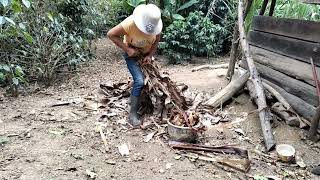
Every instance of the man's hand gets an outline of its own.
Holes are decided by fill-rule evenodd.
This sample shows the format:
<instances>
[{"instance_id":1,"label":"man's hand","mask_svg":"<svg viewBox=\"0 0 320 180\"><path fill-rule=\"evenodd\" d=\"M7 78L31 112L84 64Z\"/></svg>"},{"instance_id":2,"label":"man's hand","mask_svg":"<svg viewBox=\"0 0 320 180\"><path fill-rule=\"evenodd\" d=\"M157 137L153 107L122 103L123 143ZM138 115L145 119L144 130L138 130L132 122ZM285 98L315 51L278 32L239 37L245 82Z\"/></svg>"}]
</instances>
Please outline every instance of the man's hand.
<instances>
[{"instance_id":1,"label":"man's hand","mask_svg":"<svg viewBox=\"0 0 320 180\"><path fill-rule=\"evenodd\" d=\"M139 51L138 50L134 48L129 47L126 49L126 53L128 54L128 57L135 57L139 55Z\"/></svg>"},{"instance_id":2,"label":"man's hand","mask_svg":"<svg viewBox=\"0 0 320 180\"><path fill-rule=\"evenodd\" d=\"M152 57L148 55L149 56L145 56L143 62L143 64L150 64L152 60Z\"/></svg>"}]
</instances>

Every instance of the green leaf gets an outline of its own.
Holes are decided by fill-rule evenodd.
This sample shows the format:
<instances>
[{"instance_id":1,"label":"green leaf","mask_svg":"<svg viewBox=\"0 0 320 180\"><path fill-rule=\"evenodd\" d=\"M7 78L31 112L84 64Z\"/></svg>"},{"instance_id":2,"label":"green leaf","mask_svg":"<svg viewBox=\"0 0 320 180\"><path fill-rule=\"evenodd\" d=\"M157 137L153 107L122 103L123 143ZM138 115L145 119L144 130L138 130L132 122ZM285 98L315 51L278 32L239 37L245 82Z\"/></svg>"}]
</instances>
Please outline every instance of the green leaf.
<instances>
[{"instance_id":1,"label":"green leaf","mask_svg":"<svg viewBox=\"0 0 320 180\"><path fill-rule=\"evenodd\" d=\"M7 17L5 17L5 20L9 22L11 24L15 26L16 24L13 20Z\"/></svg>"},{"instance_id":2,"label":"green leaf","mask_svg":"<svg viewBox=\"0 0 320 180\"><path fill-rule=\"evenodd\" d=\"M141 4L146 2L146 0L127 0L127 4L135 8L136 7Z\"/></svg>"},{"instance_id":3,"label":"green leaf","mask_svg":"<svg viewBox=\"0 0 320 180\"><path fill-rule=\"evenodd\" d=\"M189 0L191 1L187 2L181 6L179 6L181 7L177 9L177 13L178 12L185 9L190 7L195 4L199 2L198 0Z\"/></svg>"},{"instance_id":4,"label":"green leaf","mask_svg":"<svg viewBox=\"0 0 320 180\"><path fill-rule=\"evenodd\" d=\"M184 20L185 18L179 14L173 14L174 21L175 20Z\"/></svg>"},{"instance_id":5,"label":"green leaf","mask_svg":"<svg viewBox=\"0 0 320 180\"><path fill-rule=\"evenodd\" d=\"M10 72L11 70L9 66L5 64L1 65L0 66L0 71L2 69L6 71L6 72Z\"/></svg>"},{"instance_id":6,"label":"green leaf","mask_svg":"<svg viewBox=\"0 0 320 180\"><path fill-rule=\"evenodd\" d=\"M23 76L24 74L24 73L21 67L20 66L16 66L15 69L15 75L19 76Z\"/></svg>"},{"instance_id":7,"label":"green leaf","mask_svg":"<svg viewBox=\"0 0 320 180\"><path fill-rule=\"evenodd\" d=\"M0 83L5 81L5 79L6 79L4 74L0 72Z\"/></svg>"},{"instance_id":8,"label":"green leaf","mask_svg":"<svg viewBox=\"0 0 320 180\"><path fill-rule=\"evenodd\" d=\"M4 16L0 16L0 25L6 24L5 23L5 17Z\"/></svg>"},{"instance_id":9,"label":"green leaf","mask_svg":"<svg viewBox=\"0 0 320 180\"><path fill-rule=\"evenodd\" d=\"M22 0L23 4L28 8L30 8L31 4L29 0Z\"/></svg>"},{"instance_id":10,"label":"green leaf","mask_svg":"<svg viewBox=\"0 0 320 180\"><path fill-rule=\"evenodd\" d=\"M22 23L19 23L20 30L21 29L25 31L26 30L26 26Z\"/></svg>"},{"instance_id":11,"label":"green leaf","mask_svg":"<svg viewBox=\"0 0 320 180\"><path fill-rule=\"evenodd\" d=\"M15 0L13 1L12 2L12 8L15 13L19 13L22 12L21 4L20 1L16 0Z\"/></svg>"},{"instance_id":12,"label":"green leaf","mask_svg":"<svg viewBox=\"0 0 320 180\"><path fill-rule=\"evenodd\" d=\"M253 178L255 179L253 180L267 180L269 179L263 176L257 175L256 174Z\"/></svg>"},{"instance_id":13,"label":"green leaf","mask_svg":"<svg viewBox=\"0 0 320 180\"><path fill-rule=\"evenodd\" d=\"M32 44L33 40L32 36L27 32L23 32L25 40L30 44Z\"/></svg>"},{"instance_id":14,"label":"green leaf","mask_svg":"<svg viewBox=\"0 0 320 180\"><path fill-rule=\"evenodd\" d=\"M8 6L9 2L8 0L0 0L1 4L5 7Z\"/></svg>"},{"instance_id":15,"label":"green leaf","mask_svg":"<svg viewBox=\"0 0 320 180\"><path fill-rule=\"evenodd\" d=\"M53 22L54 21L53 16L51 13L47 13L47 18L48 16L49 20Z\"/></svg>"},{"instance_id":16,"label":"green leaf","mask_svg":"<svg viewBox=\"0 0 320 180\"><path fill-rule=\"evenodd\" d=\"M11 79L13 80L12 81L15 86L18 86L19 84L19 80L15 77Z\"/></svg>"}]
</instances>

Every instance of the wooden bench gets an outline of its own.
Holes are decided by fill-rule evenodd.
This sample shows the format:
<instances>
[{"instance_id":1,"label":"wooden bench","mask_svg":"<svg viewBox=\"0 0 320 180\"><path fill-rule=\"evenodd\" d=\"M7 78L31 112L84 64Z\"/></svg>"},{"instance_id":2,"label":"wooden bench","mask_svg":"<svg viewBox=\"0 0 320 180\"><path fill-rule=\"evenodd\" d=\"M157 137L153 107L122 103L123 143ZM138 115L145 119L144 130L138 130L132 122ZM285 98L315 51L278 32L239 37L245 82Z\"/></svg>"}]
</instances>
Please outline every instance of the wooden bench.
<instances>
[{"instance_id":1,"label":"wooden bench","mask_svg":"<svg viewBox=\"0 0 320 180\"><path fill-rule=\"evenodd\" d=\"M267 16L255 16L253 19L252 28L248 36L250 47L250 51L261 77L271 84L290 104L297 112L299 114L308 120L311 120L315 113L316 106L318 106L319 98L316 92L315 83L313 77L312 68L310 63L312 58L317 67L318 77L320 72L320 23L311 21L291 19L278 18Z\"/></svg>"}]
</instances>

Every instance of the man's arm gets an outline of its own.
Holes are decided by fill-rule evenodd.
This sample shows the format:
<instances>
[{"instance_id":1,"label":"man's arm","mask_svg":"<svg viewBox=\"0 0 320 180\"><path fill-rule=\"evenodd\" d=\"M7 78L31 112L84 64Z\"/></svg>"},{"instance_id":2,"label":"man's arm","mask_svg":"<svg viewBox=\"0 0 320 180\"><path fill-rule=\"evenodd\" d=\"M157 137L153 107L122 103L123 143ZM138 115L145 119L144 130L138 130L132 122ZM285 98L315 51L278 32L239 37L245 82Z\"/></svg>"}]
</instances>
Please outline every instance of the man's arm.
<instances>
[{"instance_id":1,"label":"man's arm","mask_svg":"<svg viewBox=\"0 0 320 180\"><path fill-rule=\"evenodd\" d=\"M149 53L148 53L144 59L145 64L146 63L150 63L151 61L152 56L154 55L157 49L160 39L160 34L156 36L156 40L155 41L150 49Z\"/></svg>"},{"instance_id":2,"label":"man's arm","mask_svg":"<svg viewBox=\"0 0 320 180\"><path fill-rule=\"evenodd\" d=\"M122 36L126 35L126 33L122 26L120 24L116 26L112 28L112 29L108 31L107 35L114 43L115 44L119 47L125 52L127 53L129 57L133 57L138 55L139 53L136 49L128 47L122 40L121 37Z\"/></svg>"}]
</instances>

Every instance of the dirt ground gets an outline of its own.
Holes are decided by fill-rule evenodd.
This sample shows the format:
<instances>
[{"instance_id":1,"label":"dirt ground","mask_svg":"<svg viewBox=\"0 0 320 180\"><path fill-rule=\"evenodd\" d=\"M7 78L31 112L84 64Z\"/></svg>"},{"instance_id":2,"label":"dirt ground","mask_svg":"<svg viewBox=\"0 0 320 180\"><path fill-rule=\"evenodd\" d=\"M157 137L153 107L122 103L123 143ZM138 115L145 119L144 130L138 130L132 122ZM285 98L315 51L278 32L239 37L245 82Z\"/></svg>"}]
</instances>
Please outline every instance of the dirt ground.
<instances>
[{"instance_id":1,"label":"dirt ground","mask_svg":"<svg viewBox=\"0 0 320 180\"><path fill-rule=\"evenodd\" d=\"M101 122L97 120L106 109L100 109L96 111L85 110L77 101L93 94L98 89L100 83L113 83L121 81L126 82L129 76L120 52L108 40L104 39L98 42L97 47L98 56L96 60L80 68L80 72L63 83L45 89L34 86L34 93L21 96L17 98L0 97L0 180L19 179L23 180L76 179L89 179L90 174L97 179L193 179L246 179L256 175L277 177L281 179L318 179L309 172L311 167L318 165L320 161L320 143L313 144L303 139L306 131L286 125L284 122L274 121L273 126L273 131L278 144L283 143L292 144L295 148L298 156L302 158L307 168L302 168L295 164L280 163L273 158L274 152L269 155L257 155L257 152L263 152L264 148L259 121L254 106L245 92L235 98L230 104L223 108L223 112L228 116L228 122L221 122L210 127L200 138L201 142L213 145L234 144L243 148L248 149L251 161L251 170L246 174L218 165L201 161L194 161L177 155L177 151L168 147L166 138L162 136L155 136L148 142L144 142L144 138L151 132L155 132L156 126L143 130L130 130L123 124L125 112L109 118ZM163 70L169 71L171 78L179 83L186 83L192 91L214 94L228 83L223 75L227 71L223 69L191 72L191 68L198 65L184 65L164 66ZM109 148L107 152L101 139L97 126L97 122L106 124L105 133ZM124 143L128 145L130 152L129 156L124 157L119 154L118 147ZM67 106L49 107L53 104L70 100L76 102ZM218 59L211 62L219 63L225 59Z\"/></svg>"}]
</instances>

